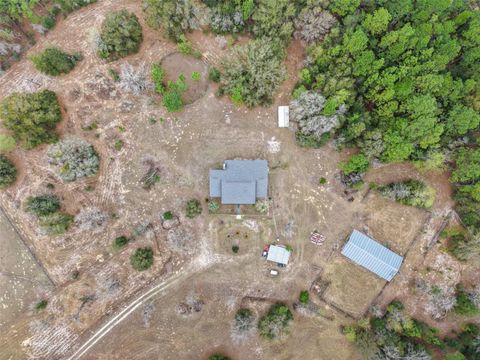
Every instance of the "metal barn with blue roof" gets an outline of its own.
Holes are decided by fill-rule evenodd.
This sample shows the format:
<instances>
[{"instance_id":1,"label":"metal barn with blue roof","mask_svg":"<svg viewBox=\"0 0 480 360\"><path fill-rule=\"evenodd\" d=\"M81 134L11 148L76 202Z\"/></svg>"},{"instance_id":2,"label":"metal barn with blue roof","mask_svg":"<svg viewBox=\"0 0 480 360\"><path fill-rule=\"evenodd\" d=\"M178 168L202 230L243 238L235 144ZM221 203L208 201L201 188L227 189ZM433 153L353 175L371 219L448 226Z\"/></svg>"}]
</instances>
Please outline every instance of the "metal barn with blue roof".
<instances>
[{"instance_id":1,"label":"metal barn with blue roof","mask_svg":"<svg viewBox=\"0 0 480 360\"><path fill-rule=\"evenodd\" d=\"M398 272L403 261L403 257L395 253L364 234L354 229L348 241L343 248L341 253L352 261L386 280L390 282Z\"/></svg>"}]
</instances>

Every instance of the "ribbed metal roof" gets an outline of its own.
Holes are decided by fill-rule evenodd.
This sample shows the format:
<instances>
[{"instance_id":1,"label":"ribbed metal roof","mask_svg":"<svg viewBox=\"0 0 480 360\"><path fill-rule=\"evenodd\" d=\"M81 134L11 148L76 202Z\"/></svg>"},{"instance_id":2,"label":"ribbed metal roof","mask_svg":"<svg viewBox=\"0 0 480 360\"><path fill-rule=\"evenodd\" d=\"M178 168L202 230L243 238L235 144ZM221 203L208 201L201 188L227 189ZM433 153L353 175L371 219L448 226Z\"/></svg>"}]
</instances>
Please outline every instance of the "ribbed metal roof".
<instances>
[{"instance_id":1,"label":"ribbed metal roof","mask_svg":"<svg viewBox=\"0 0 480 360\"><path fill-rule=\"evenodd\" d=\"M267 256L267 260L278 263L286 265L288 264L290 253L286 248L279 246L274 245L270 245L269 248Z\"/></svg>"},{"instance_id":2,"label":"ribbed metal roof","mask_svg":"<svg viewBox=\"0 0 480 360\"><path fill-rule=\"evenodd\" d=\"M342 251L342 254L359 265L374 273L387 281L391 281L399 270L403 260L403 257L395 253L364 234L354 229Z\"/></svg>"}]
</instances>

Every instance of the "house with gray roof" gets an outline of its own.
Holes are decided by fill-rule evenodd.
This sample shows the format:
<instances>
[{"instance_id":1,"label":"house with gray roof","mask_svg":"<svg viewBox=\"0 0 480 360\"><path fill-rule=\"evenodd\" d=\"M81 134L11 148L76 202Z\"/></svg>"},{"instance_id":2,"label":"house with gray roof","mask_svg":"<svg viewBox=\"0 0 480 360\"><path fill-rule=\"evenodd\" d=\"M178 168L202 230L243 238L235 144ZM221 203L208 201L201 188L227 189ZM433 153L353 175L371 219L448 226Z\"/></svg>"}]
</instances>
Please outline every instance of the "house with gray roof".
<instances>
[{"instance_id":1,"label":"house with gray roof","mask_svg":"<svg viewBox=\"0 0 480 360\"><path fill-rule=\"evenodd\" d=\"M215 198L220 197L222 204L231 204L236 205L251 204L255 204L256 200L266 198L268 194L268 162L265 160L225 160L223 166L223 170L210 170L209 177L210 197Z\"/></svg>"},{"instance_id":2,"label":"house with gray roof","mask_svg":"<svg viewBox=\"0 0 480 360\"><path fill-rule=\"evenodd\" d=\"M341 253L348 258L357 264L372 272L378 276L390 282L398 272L403 261L403 257L399 255L362 233L356 230L353 230L348 241L343 248Z\"/></svg>"}]
</instances>

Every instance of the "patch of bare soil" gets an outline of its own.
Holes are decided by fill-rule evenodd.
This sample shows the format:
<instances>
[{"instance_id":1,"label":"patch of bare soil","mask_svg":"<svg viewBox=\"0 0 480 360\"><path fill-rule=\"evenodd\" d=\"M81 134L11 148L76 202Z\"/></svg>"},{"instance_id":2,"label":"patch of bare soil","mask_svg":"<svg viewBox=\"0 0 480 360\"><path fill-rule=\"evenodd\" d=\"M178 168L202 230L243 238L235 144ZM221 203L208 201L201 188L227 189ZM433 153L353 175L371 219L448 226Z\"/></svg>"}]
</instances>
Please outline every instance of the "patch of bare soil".
<instances>
[{"instance_id":1,"label":"patch of bare soil","mask_svg":"<svg viewBox=\"0 0 480 360\"><path fill-rule=\"evenodd\" d=\"M162 59L161 64L162 67L165 71L165 82L171 81L174 82L182 75L186 78L187 90L182 95L182 99L188 104L192 103L202 97L205 93L208 87L208 65L204 60L195 58L192 56L187 56L177 52L168 55ZM200 77L200 79L196 80L191 76L196 72Z\"/></svg>"}]
</instances>

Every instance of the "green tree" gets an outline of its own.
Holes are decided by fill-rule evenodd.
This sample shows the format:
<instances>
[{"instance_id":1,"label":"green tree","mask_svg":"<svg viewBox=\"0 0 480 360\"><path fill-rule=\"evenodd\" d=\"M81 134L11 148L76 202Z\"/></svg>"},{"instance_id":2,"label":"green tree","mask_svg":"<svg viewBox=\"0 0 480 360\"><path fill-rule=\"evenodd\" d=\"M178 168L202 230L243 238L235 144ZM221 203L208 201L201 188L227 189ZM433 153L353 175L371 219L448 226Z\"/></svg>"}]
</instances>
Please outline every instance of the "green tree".
<instances>
[{"instance_id":1,"label":"green tree","mask_svg":"<svg viewBox=\"0 0 480 360\"><path fill-rule=\"evenodd\" d=\"M367 14L367 15L362 25L373 35L378 35L384 33L387 29L392 17L388 11L384 8L379 8L372 13L374 14Z\"/></svg>"},{"instance_id":2,"label":"green tree","mask_svg":"<svg viewBox=\"0 0 480 360\"><path fill-rule=\"evenodd\" d=\"M138 52L141 43L143 38L142 29L137 17L134 13L130 13L126 10L119 10L108 14L102 24L100 33L101 45L98 50L98 55L103 58L113 60Z\"/></svg>"},{"instance_id":3,"label":"green tree","mask_svg":"<svg viewBox=\"0 0 480 360\"><path fill-rule=\"evenodd\" d=\"M130 261L131 264L134 269L138 271L144 271L150 268L153 264L154 259L153 256L153 251L150 247L146 247L144 248L137 248L133 255L131 256Z\"/></svg>"},{"instance_id":4,"label":"green tree","mask_svg":"<svg viewBox=\"0 0 480 360\"><path fill-rule=\"evenodd\" d=\"M480 180L480 149L472 149L464 148L458 151L455 157L456 167L452 173L452 177L453 181L458 182L467 182L476 181Z\"/></svg>"},{"instance_id":5,"label":"green tree","mask_svg":"<svg viewBox=\"0 0 480 360\"><path fill-rule=\"evenodd\" d=\"M16 178L17 171L14 164L6 157L4 155L0 155L0 189L3 189L9 186L15 182Z\"/></svg>"},{"instance_id":6,"label":"green tree","mask_svg":"<svg viewBox=\"0 0 480 360\"><path fill-rule=\"evenodd\" d=\"M14 93L3 100L0 106L0 116L3 120L3 124L7 129L11 130L15 139L19 141L27 149L31 149L43 143L51 143L58 139L55 130L56 124L61 121L61 115L60 106L56 95L53 91L47 90L31 93Z\"/></svg>"},{"instance_id":7,"label":"green tree","mask_svg":"<svg viewBox=\"0 0 480 360\"><path fill-rule=\"evenodd\" d=\"M295 4L289 0L262 0L259 3L253 14L252 18L254 21L253 32L256 37L266 37L272 39L280 39L283 41L288 41L292 36L294 28L293 19L296 14Z\"/></svg>"},{"instance_id":8,"label":"green tree","mask_svg":"<svg viewBox=\"0 0 480 360\"><path fill-rule=\"evenodd\" d=\"M448 134L452 136L457 136L464 135L470 130L478 128L480 121L480 114L472 108L459 104L457 104L452 108L448 114L448 120L446 124L446 129Z\"/></svg>"},{"instance_id":9,"label":"green tree","mask_svg":"<svg viewBox=\"0 0 480 360\"><path fill-rule=\"evenodd\" d=\"M332 0L330 3L329 10L338 15L343 16L353 13L358 7L360 4L360 0Z\"/></svg>"},{"instance_id":10,"label":"green tree","mask_svg":"<svg viewBox=\"0 0 480 360\"><path fill-rule=\"evenodd\" d=\"M279 85L286 78L286 70L282 60L283 52L277 45L266 39L259 39L234 49L234 55L227 60L224 65L224 73L222 77L223 86L226 93L240 102L244 103L249 107L253 107L259 105L266 105L272 103L275 92Z\"/></svg>"},{"instance_id":11,"label":"green tree","mask_svg":"<svg viewBox=\"0 0 480 360\"><path fill-rule=\"evenodd\" d=\"M82 55L78 53L74 54L69 54L65 52L58 48L52 47L46 49L42 52L38 54L31 56L31 60L39 71L44 73L48 75L57 76L61 74L69 73L82 58Z\"/></svg>"}]
</instances>

